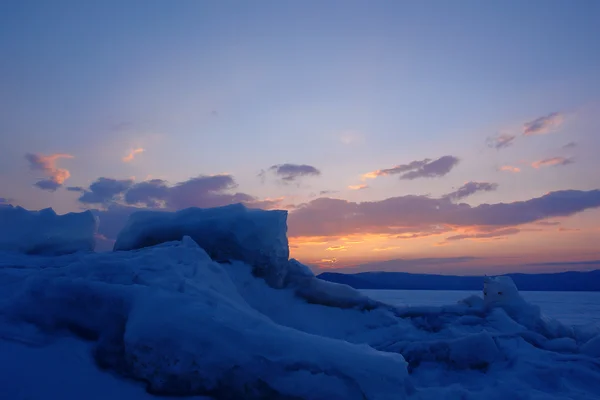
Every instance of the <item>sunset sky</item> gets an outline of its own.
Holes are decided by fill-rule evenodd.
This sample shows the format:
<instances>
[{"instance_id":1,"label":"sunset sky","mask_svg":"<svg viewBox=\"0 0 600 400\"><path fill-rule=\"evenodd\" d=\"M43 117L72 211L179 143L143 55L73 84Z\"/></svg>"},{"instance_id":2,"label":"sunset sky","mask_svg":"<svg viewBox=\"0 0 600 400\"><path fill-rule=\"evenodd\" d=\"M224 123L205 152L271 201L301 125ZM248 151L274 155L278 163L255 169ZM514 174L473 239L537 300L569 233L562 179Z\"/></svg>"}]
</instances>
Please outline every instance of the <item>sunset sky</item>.
<instances>
[{"instance_id":1,"label":"sunset sky","mask_svg":"<svg viewBox=\"0 0 600 400\"><path fill-rule=\"evenodd\" d=\"M95 208L100 218L99 246L109 246L128 214L139 208L174 210L192 206L209 207L241 202L251 207L287 209L292 257L323 268L339 268L380 261L405 259L377 265L377 269L451 273L577 270L600 268L600 186L600 1L593 0L469 1L130 1L10 1L0 1L0 203L19 205L29 209L53 208L59 213Z\"/></svg>"}]
</instances>

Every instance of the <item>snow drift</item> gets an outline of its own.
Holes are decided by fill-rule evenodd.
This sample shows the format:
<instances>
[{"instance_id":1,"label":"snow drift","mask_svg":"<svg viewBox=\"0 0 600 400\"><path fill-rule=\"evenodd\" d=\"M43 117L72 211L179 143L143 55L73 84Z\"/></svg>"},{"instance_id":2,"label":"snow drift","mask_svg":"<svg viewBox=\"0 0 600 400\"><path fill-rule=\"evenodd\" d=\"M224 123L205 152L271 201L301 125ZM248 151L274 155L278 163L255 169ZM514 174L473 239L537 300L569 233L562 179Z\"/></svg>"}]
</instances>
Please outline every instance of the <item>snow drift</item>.
<instances>
[{"instance_id":1,"label":"snow drift","mask_svg":"<svg viewBox=\"0 0 600 400\"><path fill-rule=\"evenodd\" d=\"M90 211L78 213L71 213L59 216L53 210L49 208L38 211L29 211L22 208L3 204L0 208L0 250L30 254L53 255L67 254L82 251L94 251L94 236L97 230L97 221Z\"/></svg>"},{"instance_id":2,"label":"snow drift","mask_svg":"<svg viewBox=\"0 0 600 400\"><path fill-rule=\"evenodd\" d=\"M93 342L92 358L99 367L146 384L148 392L164 395L207 395L217 399L461 399L529 399L600 398L599 334L598 329L569 327L545 317L537 307L524 301L510 277L487 278L483 297L473 295L457 304L440 307L394 307L371 300L350 287L318 280L307 267L295 260L288 260L285 233L285 213L260 211L236 206L209 210L194 209L174 214L142 213L134 216L119 237L117 250L132 250L47 257L15 254L0 260L0 340L51 346L66 334Z\"/></svg>"}]
</instances>

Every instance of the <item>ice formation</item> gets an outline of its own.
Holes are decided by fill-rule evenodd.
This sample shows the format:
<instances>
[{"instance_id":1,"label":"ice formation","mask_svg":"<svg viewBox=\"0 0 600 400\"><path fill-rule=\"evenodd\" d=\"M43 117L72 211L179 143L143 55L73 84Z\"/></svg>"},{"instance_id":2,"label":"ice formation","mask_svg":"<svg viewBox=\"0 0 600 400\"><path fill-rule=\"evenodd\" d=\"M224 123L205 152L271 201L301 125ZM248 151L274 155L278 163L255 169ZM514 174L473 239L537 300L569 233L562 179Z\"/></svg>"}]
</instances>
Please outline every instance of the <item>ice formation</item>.
<instances>
[{"instance_id":1,"label":"ice formation","mask_svg":"<svg viewBox=\"0 0 600 400\"><path fill-rule=\"evenodd\" d=\"M91 212L71 213L59 216L53 210L49 208L38 211L29 211L22 208L3 204L0 208L0 251L18 252L28 254L54 255L67 254L82 251L94 251L94 236L97 230L97 221Z\"/></svg>"},{"instance_id":2,"label":"ice formation","mask_svg":"<svg viewBox=\"0 0 600 400\"><path fill-rule=\"evenodd\" d=\"M36 345L41 358L60 353L53 348L65 349L65 335L93 342L92 358L99 367L144 384L150 393L179 396L202 395L218 399L466 399L531 399L600 398L600 337L597 330L568 327L545 317L537 307L524 301L509 277L487 278L483 297L472 296L459 303L442 307L395 307L374 301L348 286L319 281L306 266L288 257L281 249L285 230L285 214L231 207L219 209L172 214L142 214L134 216L120 237L117 249L133 249L108 253L81 253L51 257L12 254L0 260L0 349L33 357L22 346ZM16 394L14 370L4 366L3 389ZM54 397L72 400L68 396L55 393Z\"/></svg>"},{"instance_id":3,"label":"ice formation","mask_svg":"<svg viewBox=\"0 0 600 400\"><path fill-rule=\"evenodd\" d=\"M208 252L212 259L219 261L239 260L251 265L258 276L262 276L275 287L280 287L284 284L289 255L287 236L287 211L268 211L246 208L242 203L210 209L190 208L175 212L140 211L132 214L123 230L119 234L113 250L125 250L138 249L173 240L181 240L183 236L189 236Z\"/></svg>"}]
</instances>

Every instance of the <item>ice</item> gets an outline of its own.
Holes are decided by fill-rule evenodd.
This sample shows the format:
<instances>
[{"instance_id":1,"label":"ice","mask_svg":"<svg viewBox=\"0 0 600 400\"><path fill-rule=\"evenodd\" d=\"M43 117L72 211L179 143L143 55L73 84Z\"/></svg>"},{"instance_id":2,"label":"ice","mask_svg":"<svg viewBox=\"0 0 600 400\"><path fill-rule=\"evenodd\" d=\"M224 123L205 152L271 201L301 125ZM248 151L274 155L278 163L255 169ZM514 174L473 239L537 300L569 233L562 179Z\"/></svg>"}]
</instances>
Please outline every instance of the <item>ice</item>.
<instances>
[{"instance_id":1,"label":"ice","mask_svg":"<svg viewBox=\"0 0 600 400\"><path fill-rule=\"evenodd\" d=\"M581 352L584 354L594 357L600 357L600 335L591 339L585 343L581 346Z\"/></svg>"},{"instance_id":2,"label":"ice","mask_svg":"<svg viewBox=\"0 0 600 400\"><path fill-rule=\"evenodd\" d=\"M280 287L284 284L288 264L289 252L287 237L287 211L268 211L246 208L242 203L210 209L190 208L175 212L141 211L132 214L123 230L119 234L113 250L126 250L137 249L175 240L180 240L184 236L191 236L215 261L226 261L239 260L253 266L255 274L263 277L273 286Z\"/></svg>"},{"instance_id":3,"label":"ice","mask_svg":"<svg viewBox=\"0 0 600 400\"><path fill-rule=\"evenodd\" d=\"M74 253L80 251L93 251L95 242L94 236L97 230L97 219L88 211L77 213L70 213L63 215L58 215L50 208L37 211L30 211L23 208L7 205L3 205L0 209L0 251L16 252L28 254L55 255Z\"/></svg>"},{"instance_id":4,"label":"ice","mask_svg":"<svg viewBox=\"0 0 600 400\"><path fill-rule=\"evenodd\" d=\"M510 277L490 277L485 280L483 296L473 295L450 305L400 307L376 301L346 285L327 282L316 278L308 267L296 260L288 260L285 233L285 214L250 210L240 206L209 210L190 209L186 213L142 213L134 216L120 237L120 251L104 253L79 253L56 256L26 255L13 252L0 255L0 351L11 356L0 358L2 386L14 398L44 399L42 389L25 388L22 357L34 365L34 374L48 368L48 377L30 378L57 399L108 398L123 384L122 396L141 400L140 383L152 394L179 396L203 395L218 399L425 399L600 399L600 337L597 329L567 326L545 316L539 307L524 300ZM92 393L86 396L82 382L88 382ZM56 377L68 388L53 383Z\"/></svg>"},{"instance_id":5,"label":"ice","mask_svg":"<svg viewBox=\"0 0 600 400\"><path fill-rule=\"evenodd\" d=\"M21 287L4 305L2 314L15 323L33 324L48 335L61 335L67 332L97 343L94 352L98 364L147 383L149 392L161 394L180 395L204 394L222 398L288 398L325 399L338 394L348 399L379 398L402 398L405 392L406 364L400 354L380 352L365 344L356 344L311 334L276 323L246 303L222 265L215 262L192 239L185 237L182 242L172 242L136 251L92 254L61 267L33 269L19 282Z\"/></svg>"}]
</instances>

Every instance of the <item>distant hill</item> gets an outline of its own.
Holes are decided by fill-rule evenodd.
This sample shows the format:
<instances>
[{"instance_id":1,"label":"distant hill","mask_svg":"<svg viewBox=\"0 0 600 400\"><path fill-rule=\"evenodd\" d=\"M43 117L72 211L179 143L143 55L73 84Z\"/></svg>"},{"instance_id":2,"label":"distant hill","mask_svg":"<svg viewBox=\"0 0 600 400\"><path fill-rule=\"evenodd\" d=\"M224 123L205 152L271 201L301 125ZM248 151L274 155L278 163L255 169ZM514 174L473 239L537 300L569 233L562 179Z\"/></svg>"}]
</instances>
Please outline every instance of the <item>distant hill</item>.
<instances>
[{"instance_id":1,"label":"distant hill","mask_svg":"<svg viewBox=\"0 0 600 400\"><path fill-rule=\"evenodd\" d=\"M457 276L425 274L415 274L399 272L367 272L352 274L326 272L318 275L319 278L328 281L346 284L357 289L386 289L409 290L481 290L483 286L483 276ZM528 291L600 291L600 269L588 272L571 272L536 274L505 274L512 278L519 290Z\"/></svg>"}]
</instances>

